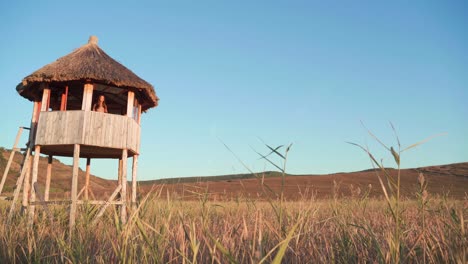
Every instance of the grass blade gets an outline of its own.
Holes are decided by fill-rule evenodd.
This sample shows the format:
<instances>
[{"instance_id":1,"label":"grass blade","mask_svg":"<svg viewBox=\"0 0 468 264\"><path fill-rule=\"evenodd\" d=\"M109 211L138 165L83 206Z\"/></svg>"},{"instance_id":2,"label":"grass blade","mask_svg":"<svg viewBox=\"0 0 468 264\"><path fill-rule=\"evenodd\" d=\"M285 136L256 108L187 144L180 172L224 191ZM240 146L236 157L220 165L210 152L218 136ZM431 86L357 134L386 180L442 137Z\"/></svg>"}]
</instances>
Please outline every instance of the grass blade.
<instances>
[{"instance_id":1,"label":"grass blade","mask_svg":"<svg viewBox=\"0 0 468 264\"><path fill-rule=\"evenodd\" d=\"M441 136L447 135L449 133L439 133L441 134L437 134L429 137L421 141L411 145L402 150L401 152L403 152L412 148L416 147L429 141L433 139L434 138Z\"/></svg>"}]
</instances>

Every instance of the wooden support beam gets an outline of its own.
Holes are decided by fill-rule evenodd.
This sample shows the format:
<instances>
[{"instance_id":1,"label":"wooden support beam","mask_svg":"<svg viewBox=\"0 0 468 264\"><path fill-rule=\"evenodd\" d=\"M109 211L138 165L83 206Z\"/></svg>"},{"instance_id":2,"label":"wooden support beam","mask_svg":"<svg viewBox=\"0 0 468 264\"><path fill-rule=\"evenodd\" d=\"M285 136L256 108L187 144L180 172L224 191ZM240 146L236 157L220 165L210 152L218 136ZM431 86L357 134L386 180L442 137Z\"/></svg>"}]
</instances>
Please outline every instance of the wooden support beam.
<instances>
[{"instance_id":1,"label":"wooden support beam","mask_svg":"<svg viewBox=\"0 0 468 264\"><path fill-rule=\"evenodd\" d=\"M30 187L30 183L32 164L32 160L30 159L24 162L26 162L28 163L22 166L26 167L22 169L26 169L25 173L25 177L23 183L23 193L22 208L21 212L24 212L28 206L29 202Z\"/></svg>"},{"instance_id":2,"label":"wooden support beam","mask_svg":"<svg viewBox=\"0 0 468 264\"><path fill-rule=\"evenodd\" d=\"M39 199L39 204L41 204L43 206L44 210L46 213L52 225L53 223L53 216L48 207L46 202L44 200L39 190L39 187L37 182L36 181L33 185L33 189L36 194L37 194L37 198ZM35 205L35 201L33 204L31 201L31 205Z\"/></svg>"},{"instance_id":3,"label":"wooden support beam","mask_svg":"<svg viewBox=\"0 0 468 264\"><path fill-rule=\"evenodd\" d=\"M41 148L38 144L36 147L35 145L33 164L32 169L32 173L31 186L33 186L37 183L38 175L39 160L40 156L40 150ZM30 204L29 207L29 222L28 220L29 225L32 225L34 221L35 211L35 205ZM31 188L30 202L35 202L36 200L36 190L35 188Z\"/></svg>"},{"instance_id":4,"label":"wooden support beam","mask_svg":"<svg viewBox=\"0 0 468 264\"><path fill-rule=\"evenodd\" d=\"M127 220L127 215L126 206L127 196L126 192L127 188L127 163L128 153L127 149L123 149L122 154L122 160L121 179L121 183L122 187L121 192L121 199L122 203L120 212L121 216L121 221L124 225L125 224Z\"/></svg>"},{"instance_id":5,"label":"wooden support beam","mask_svg":"<svg viewBox=\"0 0 468 264\"><path fill-rule=\"evenodd\" d=\"M93 199L95 200L96 198L92 190L93 189L89 189L90 194Z\"/></svg>"},{"instance_id":6,"label":"wooden support beam","mask_svg":"<svg viewBox=\"0 0 468 264\"><path fill-rule=\"evenodd\" d=\"M31 120L29 140L27 144L29 153L31 153L32 149L35 144L35 134L37 126L38 116L39 113L41 109L41 102L35 101L34 104L33 108L33 112ZM29 183L30 177L31 161L28 159L24 161L27 162L26 167L24 164L22 165L28 169L25 172L24 181L22 182L23 186L23 192L22 209L24 209L28 206L28 202L30 189L30 185Z\"/></svg>"},{"instance_id":7,"label":"wooden support beam","mask_svg":"<svg viewBox=\"0 0 468 264\"><path fill-rule=\"evenodd\" d=\"M122 178L122 158L119 158L118 169L118 183L121 184Z\"/></svg>"},{"instance_id":8,"label":"wooden support beam","mask_svg":"<svg viewBox=\"0 0 468 264\"><path fill-rule=\"evenodd\" d=\"M134 100L134 92L132 91L128 91L127 106L127 110L126 115L129 117L133 118L133 114Z\"/></svg>"},{"instance_id":9,"label":"wooden support beam","mask_svg":"<svg viewBox=\"0 0 468 264\"><path fill-rule=\"evenodd\" d=\"M77 204L82 204L99 205L103 205L107 204L112 205L120 205L123 203L120 201L114 201L108 202L110 201L96 200L90 200L86 201L82 200L77 200ZM42 205L47 204L45 205L54 204L58 204L56 205L63 204L69 204L72 202L69 200L56 200L42 201L39 199L40 200L33 203L31 201L31 204L38 205Z\"/></svg>"},{"instance_id":10,"label":"wooden support beam","mask_svg":"<svg viewBox=\"0 0 468 264\"><path fill-rule=\"evenodd\" d=\"M79 143L74 145L73 166L72 177L71 192L71 196L70 217L69 222L70 236L72 233L72 231L75 224L77 206L77 195L78 181L79 163L80 151L80 147Z\"/></svg>"},{"instance_id":11,"label":"wooden support beam","mask_svg":"<svg viewBox=\"0 0 468 264\"><path fill-rule=\"evenodd\" d=\"M68 95L68 86L65 86L64 92L62 94L61 98L61 102L60 111L66 111L67 107Z\"/></svg>"},{"instance_id":12,"label":"wooden support beam","mask_svg":"<svg viewBox=\"0 0 468 264\"><path fill-rule=\"evenodd\" d=\"M25 151L28 149L26 148L12 148L12 151L18 152Z\"/></svg>"},{"instance_id":13,"label":"wooden support beam","mask_svg":"<svg viewBox=\"0 0 468 264\"><path fill-rule=\"evenodd\" d=\"M49 195L51 179L52 166L53 160L53 156L51 155L48 156L48 161L46 175L45 190L44 197L44 201L48 201L49 199Z\"/></svg>"},{"instance_id":14,"label":"wooden support beam","mask_svg":"<svg viewBox=\"0 0 468 264\"><path fill-rule=\"evenodd\" d=\"M22 172L26 168L24 176L24 180L20 183L24 185L23 186L22 208L22 212L28 205L29 196L30 188L30 178L31 162L29 158L24 161L28 164L23 164ZM40 111L41 107L41 103L36 101L34 103L32 116L31 121L30 129L29 140L27 144L29 155L32 151L32 149L35 144L35 134L37 126L38 115Z\"/></svg>"},{"instance_id":15,"label":"wooden support beam","mask_svg":"<svg viewBox=\"0 0 468 264\"><path fill-rule=\"evenodd\" d=\"M30 130L29 137L27 145L27 147L31 147L32 148L34 146L36 129L37 127L38 115L40 111L41 107L41 103L39 102L34 102L32 118L31 119Z\"/></svg>"},{"instance_id":16,"label":"wooden support beam","mask_svg":"<svg viewBox=\"0 0 468 264\"><path fill-rule=\"evenodd\" d=\"M115 198L119 193L122 187L123 186L119 184L118 186L109 198L107 202L104 204L100 210L96 215L95 219L94 219L92 224L95 224L99 218L103 215L108 206L112 203Z\"/></svg>"},{"instance_id":17,"label":"wooden support beam","mask_svg":"<svg viewBox=\"0 0 468 264\"><path fill-rule=\"evenodd\" d=\"M79 193L78 192L77 199L79 199L82 194L82 192L83 194L86 188L86 186L83 186Z\"/></svg>"},{"instance_id":18,"label":"wooden support beam","mask_svg":"<svg viewBox=\"0 0 468 264\"><path fill-rule=\"evenodd\" d=\"M137 197L137 174L138 160L138 156L140 155L135 154L132 159L132 195L131 199L132 207L133 211L136 211L137 207L137 201L136 203Z\"/></svg>"},{"instance_id":19,"label":"wooden support beam","mask_svg":"<svg viewBox=\"0 0 468 264\"><path fill-rule=\"evenodd\" d=\"M89 111L91 111L92 103L93 85L88 83L84 85L83 95L82 106L82 110Z\"/></svg>"},{"instance_id":20,"label":"wooden support beam","mask_svg":"<svg viewBox=\"0 0 468 264\"><path fill-rule=\"evenodd\" d=\"M37 180L38 169L39 163L39 158L41 151L41 146L35 146L34 155L34 163L31 169L33 170L32 173L31 185L29 185L29 178L30 172L27 172L25 181L24 183L25 185L23 197L23 207L28 206L28 195L30 191L31 195L30 199L34 202L36 199L36 194L33 187L31 188ZM34 107L33 120L34 125L33 136L35 140L37 123L39 120L39 113L49 111L50 95L50 90L47 84L43 84L42 97L42 101ZM32 224L34 220L35 207L33 205L29 207L29 224ZM32 144L30 147L32 148Z\"/></svg>"},{"instance_id":21,"label":"wooden support beam","mask_svg":"<svg viewBox=\"0 0 468 264\"><path fill-rule=\"evenodd\" d=\"M49 111L51 99L51 91L48 87L47 90L49 91L48 94L46 109L45 111Z\"/></svg>"},{"instance_id":22,"label":"wooden support beam","mask_svg":"<svg viewBox=\"0 0 468 264\"><path fill-rule=\"evenodd\" d=\"M43 102L39 101L37 103L37 111L36 111L34 119L36 120L35 123L36 125L39 118L42 107L42 103Z\"/></svg>"},{"instance_id":23,"label":"wooden support beam","mask_svg":"<svg viewBox=\"0 0 468 264\"><path fill-rule=\"evenodd\" d=\"M33 204L37 205L44 204L69 204L72 202L69 200L51 200L47 201L43 201L45 202L37 201L33 203L30 204Z\"/></svg>"},{"instance_id":24,"label":"wooden support beam","mask_svg":"<svg viewBox=\"0 0 468 264\"><path fill-rule=\"evenodd\" d=\"M90 174L90 170L91 158L87 158L86 168L85 183L85 200L88 200L89 196L89 186Z\"/></svg>"},{"instance_id":25,"label":"wooden support beam","mask_svg":"<svg viewBox=\"0 0 468 264\"><path fill-rule=\"evenodd\" d=\"M116 201L108 202L110 201L93 200L83 201L85 200L81 200L76 203L80 204L84 204L97 205L103 205L107 204L112 205L120 205L123 203L120 201Z\"/></svg>"},{"instance_id":26,"label":"wooden support beam","mask_svg":"<svg viewBox=\"0 0 468 264\"><path fill-rule=\"evenodd\" d=\"M16 201L18 200L21 189L24 182L24 178L26 174L27 171L29 171L29 166L28 168L30 156L30 148L28 148L25 155L25 159L23 165L21 169L21 173L17 180L16 187L13 194L13 198L12 205L11 205L8 217L8 223L10 222L14 214L16 205Z\"/></svg>"},{"instance_id":27,"label":"wooden support beam","mask_svg":"<svg viewBox=\"0 0 468 264\"><path fill-rule=\"evenodd\" d=\"M10 167L12 162L15 154L16 152L17 146L23 130L23 127L20 127L17 133L13 147L8 161L0 183L0 193L1 195Z\"/></svg>"},{"instance_id":28,"label":"wooden support beam","mask_svg":"<svg viewBox=\"0 0 468 264\"><path fill-rule=\"evenodd\" d=\"M50 98L50 89L48 88L44 88L43 91L43 93L41 105L41 112L45 112L49 110Z\"/></svg>"}]
</instances>

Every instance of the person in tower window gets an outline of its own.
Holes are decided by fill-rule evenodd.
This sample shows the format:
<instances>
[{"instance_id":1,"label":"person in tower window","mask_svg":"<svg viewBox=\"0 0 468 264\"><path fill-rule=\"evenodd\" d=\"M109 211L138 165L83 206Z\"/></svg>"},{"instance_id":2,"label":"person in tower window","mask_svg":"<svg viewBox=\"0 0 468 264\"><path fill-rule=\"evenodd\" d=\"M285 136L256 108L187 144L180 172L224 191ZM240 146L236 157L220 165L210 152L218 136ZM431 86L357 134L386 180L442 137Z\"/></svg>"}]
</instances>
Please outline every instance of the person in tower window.
<instances>
[{"instance_id":1,"label":"person in tower window","mask_svg":"<svg viewBox=\"0 0 468 264\"><path fill-rule=\"evenodd\" d=\"M105 97L104 95L100 95L98 98L98 100L93 106L92 110L97 112L108 113L107 106L105 102Z\"/></svg>"}]
</instances>

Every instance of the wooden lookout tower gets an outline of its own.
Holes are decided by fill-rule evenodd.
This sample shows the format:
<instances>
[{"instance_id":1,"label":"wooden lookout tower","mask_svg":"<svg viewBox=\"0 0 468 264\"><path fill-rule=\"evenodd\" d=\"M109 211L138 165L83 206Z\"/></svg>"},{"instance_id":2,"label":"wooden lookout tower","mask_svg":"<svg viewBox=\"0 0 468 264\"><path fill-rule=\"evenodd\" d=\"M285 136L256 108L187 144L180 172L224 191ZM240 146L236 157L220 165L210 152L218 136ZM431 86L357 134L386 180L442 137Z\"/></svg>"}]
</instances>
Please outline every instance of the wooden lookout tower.
<instances>
[{"instance_id":1,"label":"wooden lookout tower","mask_svg":"<svg viewBox=\"0 0 468 264\"><path fill-rule=\"evenodd\" d=\"M30 220L34 219L35 204L53 202L48 200L50 187L53 156L73 157L73 167L71 175L71 190L70 200L64 201L70 204L70 229L74 226L78 204L84 203L102 205L98 215L103 213L108 204L114 204L120 207L121 222L125 222L127 218L127 206L136 204L136 191L137 167L140 148L141 113L158 105L158 99L152 85L141 78L106 54L98 45L96 36L91 36L88 43L52 63L41 68L23 79L17 87L18 93L34 103L29 137L23 167L14 192L10 215L15 209L15 201L19 199L20 190L23 189L22 206L28 209ZM90 169L91 159L118 159L118 186L112 195L105 201L88 199ZM37 183L39 158L40 154L49 155L44 196L38 192ZM84 189L78 190L79 158L87 159ZM127 194L127 162L132 157L131 193L130 204ZM106 107L97 103L104 96Z\"/></svg>"}]
</instances>

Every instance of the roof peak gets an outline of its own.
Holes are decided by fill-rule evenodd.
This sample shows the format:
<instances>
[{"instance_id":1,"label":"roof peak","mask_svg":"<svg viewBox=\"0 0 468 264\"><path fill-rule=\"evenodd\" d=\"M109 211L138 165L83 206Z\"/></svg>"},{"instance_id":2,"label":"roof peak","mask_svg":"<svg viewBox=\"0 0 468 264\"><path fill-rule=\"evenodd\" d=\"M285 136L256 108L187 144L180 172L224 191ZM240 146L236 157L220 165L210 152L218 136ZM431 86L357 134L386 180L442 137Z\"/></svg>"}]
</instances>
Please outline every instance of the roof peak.
<instances>
[{"instance_id":1,"label":"roof peak","mask_svg":"<svg viewBox=\"0 0 468 264\"><path fill-rule=\"evenodd\" d=\"M127 90L136 90L141 91L144 104L142 104L143 110L157 106L158 100L153 86L138 76L130 70L109 56L97 45L98 39L96 36L90 36L88 43L51 63L46 65L24 78L22 82L22 86L18 90L22 96L34 100L35 92L41 89L40 83L53 83L65 85L70 82L83 82L89 80L93 82L116 87Z\"/></svg>"},{"instance_id":2,"label":"roof peak","mask_svg":"<svg viewBox=\"0 0 468 264\"><path fill-rule=\"evenodd\" d=\"M89 37L88 44L92 44L96 45L98 44L98 40L97 36L92 35Z\"/></svg>"}]
</instances>

